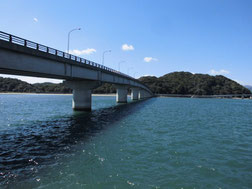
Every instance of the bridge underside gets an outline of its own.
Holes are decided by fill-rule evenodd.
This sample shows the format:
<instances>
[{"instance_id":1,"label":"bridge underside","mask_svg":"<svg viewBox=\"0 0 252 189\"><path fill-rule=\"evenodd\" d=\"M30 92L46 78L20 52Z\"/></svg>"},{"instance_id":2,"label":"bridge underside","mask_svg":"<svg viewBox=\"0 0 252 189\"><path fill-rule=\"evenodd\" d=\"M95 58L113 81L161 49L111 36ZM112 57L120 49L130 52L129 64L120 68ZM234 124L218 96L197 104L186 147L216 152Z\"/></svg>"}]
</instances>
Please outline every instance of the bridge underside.
<instances>
[{"instance_id":1,"label":"bridge underside","mask_svg":"<svg viewBox=\"0 0 252 189\"><path fill-rule=\"evenodd\" d=\"M114 84L117 89L117 97L116 99L118 103L126 103L127 99L128 89L131 89L131 96L132 100L144 99L152 96L152 92L144 85L137 80L124 74L99 67L89 64L85 64L80 62L76 62L76 60L69 59L45 52L23 46L0 40L0 73L7 74L29 76L48 78L59 79L66 80L65 84L69 87L73 89L73 109L78 110L91 110L91 98L92 90L104 83L109 83Z\"/></svg>"}]
</instances>

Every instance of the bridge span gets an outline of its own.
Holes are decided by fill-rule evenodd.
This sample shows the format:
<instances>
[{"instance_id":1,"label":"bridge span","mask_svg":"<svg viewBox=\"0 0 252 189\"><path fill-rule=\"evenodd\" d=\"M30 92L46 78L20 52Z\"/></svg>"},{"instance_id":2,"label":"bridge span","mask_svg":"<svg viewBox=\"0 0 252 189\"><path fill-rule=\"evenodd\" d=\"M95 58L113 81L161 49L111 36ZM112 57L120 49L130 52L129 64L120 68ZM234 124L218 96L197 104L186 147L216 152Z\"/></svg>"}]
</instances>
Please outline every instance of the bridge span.
<instances>
[{"instance_id":1,"label":"bridge span","mask_svg":"<svg viewBox=\"0 0 252 189\"><path fill-rule=\"evenodd\" d=\"M73 95L72 106L74 110L91 110L92 90L98 87L103 83L112 83L116 88L116 101L119 103L126 103L127 99L128 89L131 89L131 99L136 100L148 98L153 96L152 91L147 86L130 76L115 70L91 61L46 46L0 31L0 73L5 74L19 75L40 77L49 78L60 79L64 80L64 84L73 90Z\"/></svg>"}]
</instances>

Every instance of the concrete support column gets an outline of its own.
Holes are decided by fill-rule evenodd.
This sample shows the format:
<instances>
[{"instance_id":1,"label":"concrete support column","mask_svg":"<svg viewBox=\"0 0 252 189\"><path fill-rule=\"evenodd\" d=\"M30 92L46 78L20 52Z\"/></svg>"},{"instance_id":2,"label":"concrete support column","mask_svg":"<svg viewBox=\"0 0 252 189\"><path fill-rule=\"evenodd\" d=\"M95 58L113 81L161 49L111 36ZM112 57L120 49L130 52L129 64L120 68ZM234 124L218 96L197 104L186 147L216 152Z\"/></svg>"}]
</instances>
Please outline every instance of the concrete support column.
<instances>
[{"instance_id":1,"label":"concrete support column","mask_svg":"<svg viewBox=\"0 0 252 189\"><path fill-rule=\"evenodd\" d=\"M117 89L116 92L117 90L116 95L116 102L119 103L127 103L127 99L128 89L127 91L128 87L124 85L115 85L116 89Z\"/></svg>"},{"instance_id":2,"label":"concrete support column","mask_svg":"<svg viewBox=\"0 0 252 189\"><path fill-rule=\"evenodd\" d=\"M81 111L91 111L92 98L91 94L92 95L91 89L83 89L79 88L81 89L73 89L72 107L74 110Z\"/></svg>"},{"instance_id":3,"label":"concrete support column","mask_svg":"<svg viewBox=\"0 0 252 189\"><path fill-rule=\"evenodd\" d=\"M148 92L146 91L144 91L144 98L148 98Z\"/></svg>"},{"instance_id":4,"label":"concrete support column","mask_svg":"<svg viewBox=\"0 0 252 189\"><path fill-rule=\"evenodd\" d=\"M131 100L138 100L139 96L139 89L137 88L131 88Z\"/></svg>"},{"instance_id":5,"label":"concrete support column","mask_svg":"<svg viewBox=\"0 0 252 189\"><path fill-rule=\"evenodd\" d=\"M64 84L68 87L72 89L73 89L72 107L74 110L81 111L91 111L92 95L92 91L95 87L96 88L101 85L100 82L96 81L65 81Z\"/></svg>"},{"instance_id":6,"label":"concrete support column","mask_svg":"<svg viewBox=\"0 0 252 189\"><path fill-rule=\"evenodd\" d=\"M141 100L145 98L145 91L141 89L140 91L139 89L139 99Z\"/></svg>"}]
</instances>

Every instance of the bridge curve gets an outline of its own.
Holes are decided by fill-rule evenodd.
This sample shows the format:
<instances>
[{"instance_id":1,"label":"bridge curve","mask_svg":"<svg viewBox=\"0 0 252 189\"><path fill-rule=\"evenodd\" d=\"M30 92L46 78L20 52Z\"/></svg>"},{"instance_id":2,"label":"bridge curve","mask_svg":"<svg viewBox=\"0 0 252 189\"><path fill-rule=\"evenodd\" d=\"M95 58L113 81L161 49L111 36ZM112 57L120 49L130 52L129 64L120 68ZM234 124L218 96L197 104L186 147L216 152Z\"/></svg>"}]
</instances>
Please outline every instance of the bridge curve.
<instances>
[{"instance_id":1,"label":"bridge curve","mask_svg":"<svg viewBox=\"0 0 252 189\"><path fill-rule=\"evenodd\" d=\"M134 100L150 97L154 95L148 87L134 78L118 71L99 64L80 57L69 54L25 39L0 31L0 73L7 74L41 77L59 79L63 79L66 86L67 86L73 89L73 108L77 110L91 110L91 94L93 89L99 86L103 83L109 83L114 84L117 90L117 97L116 99L118 103L123 103L127 102L127 93L129 87L131 90L131 98Z\"/></svg>"}]
</instances>

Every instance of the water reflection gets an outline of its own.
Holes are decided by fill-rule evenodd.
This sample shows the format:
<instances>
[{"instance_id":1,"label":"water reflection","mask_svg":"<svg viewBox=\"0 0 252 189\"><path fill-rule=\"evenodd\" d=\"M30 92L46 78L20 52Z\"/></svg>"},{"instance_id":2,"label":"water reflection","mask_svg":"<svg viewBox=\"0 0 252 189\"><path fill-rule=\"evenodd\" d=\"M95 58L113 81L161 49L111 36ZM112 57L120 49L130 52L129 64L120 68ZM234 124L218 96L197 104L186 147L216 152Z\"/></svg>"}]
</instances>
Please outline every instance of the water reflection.
<instances>
[{"instance_id":1,"label":"water reflection","mask_svg":"<svg viewBox=\"0 0 252 189\"><path fill-rule=\"evenodd\" d=\"M69 117L59 117L55 119L41 122L34 121L25 126L18 126L11 129L0 131L0 186L5 185L17 180L32 177L39 169L44 167L49 164L53 164L57 162L56 159L60 158L60 156L71 152L73 146L79 142L85 143L86 140L97 133L119 121L126 116L132 114L155 100L155 99L144 101L140 101L132 103L120 105L108 108L100 109L90 112L75 112Z\"/></svg>"}]
</instances>

